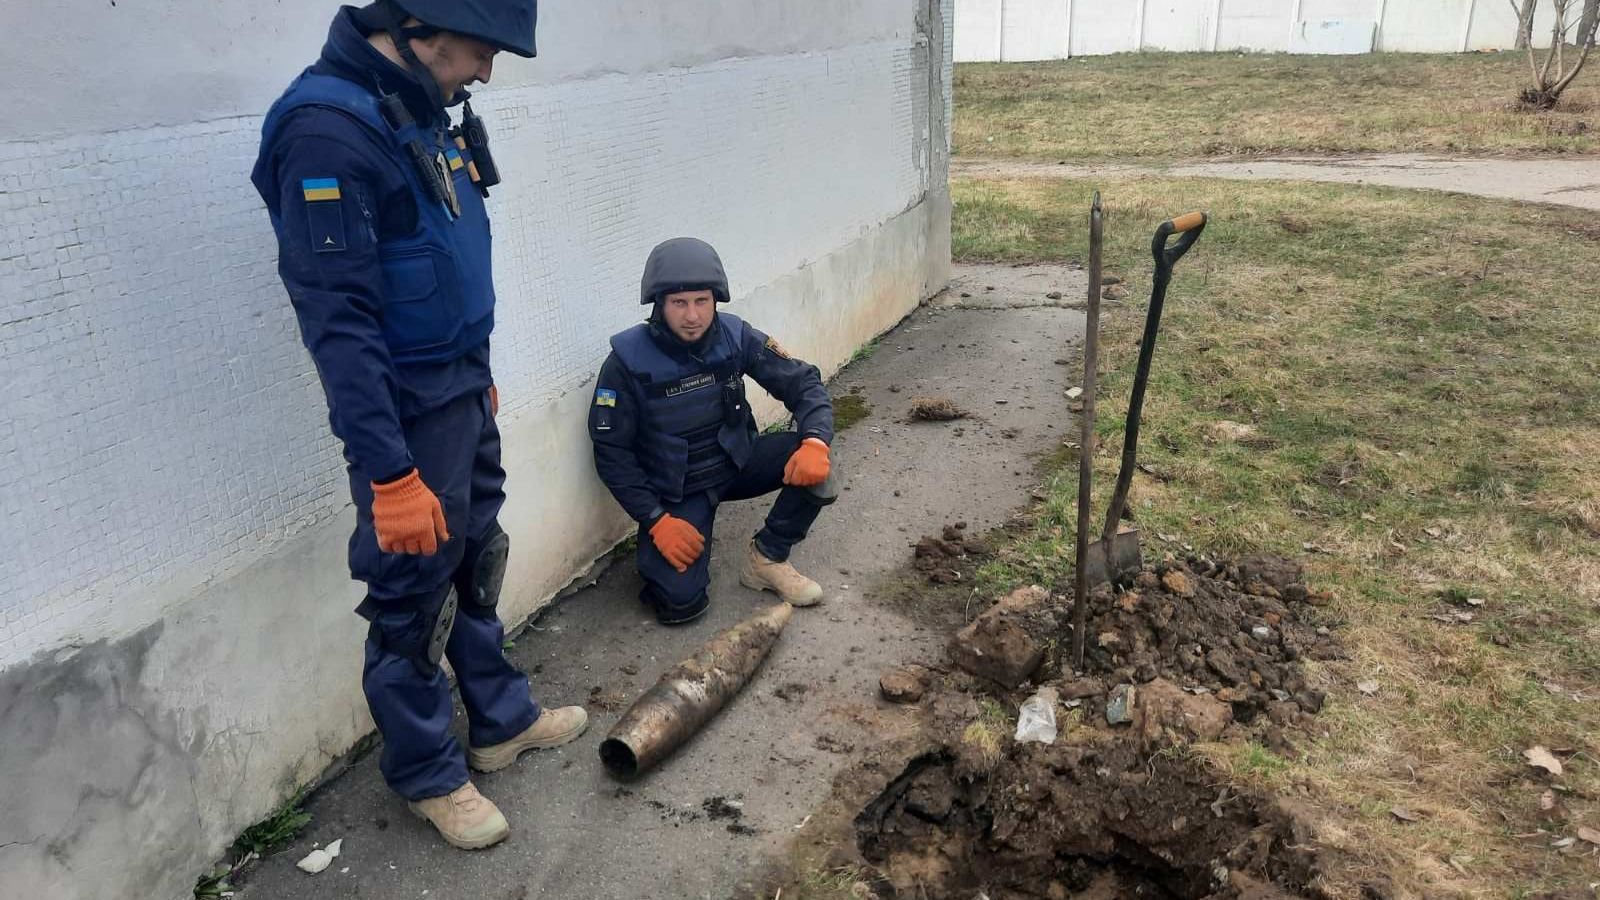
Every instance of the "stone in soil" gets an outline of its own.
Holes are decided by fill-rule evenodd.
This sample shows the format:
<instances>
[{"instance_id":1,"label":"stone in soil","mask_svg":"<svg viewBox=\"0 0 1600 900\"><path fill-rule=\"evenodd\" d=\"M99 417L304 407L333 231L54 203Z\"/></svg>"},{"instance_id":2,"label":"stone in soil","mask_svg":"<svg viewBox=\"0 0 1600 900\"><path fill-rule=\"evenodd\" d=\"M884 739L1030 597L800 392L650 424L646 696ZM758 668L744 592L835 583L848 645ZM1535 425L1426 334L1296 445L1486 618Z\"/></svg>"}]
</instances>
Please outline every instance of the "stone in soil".
<instances>
[{"instance_id":1,"label":"stone in soil","mask_svg":"<svg viewBox=\"0 0 1600 900\"><path fill-rule=\"evenodd\" d=\"M1050 595L1042 588L1033 586L1019 589L997 603L955 634L949 642L948 650L951 661L968 673L991 680L1007 688L1014 688L1031 676L1043 661L1045 646L1031 634L1028 620L1038 612Z\"/></svg>"},{"instance_id":2,"label":"stone in soil","mask_svg":"<svg viewBox=\"0 0 1600 900\"><path fill-rule=\"evenodd\" d=\"M901 703L915 703L921 699L925 690L924 680L920 672L910 667L894 667L883 671L880 675L880 690L884 698L892 702Z\"/></svg>"}]
</instances>

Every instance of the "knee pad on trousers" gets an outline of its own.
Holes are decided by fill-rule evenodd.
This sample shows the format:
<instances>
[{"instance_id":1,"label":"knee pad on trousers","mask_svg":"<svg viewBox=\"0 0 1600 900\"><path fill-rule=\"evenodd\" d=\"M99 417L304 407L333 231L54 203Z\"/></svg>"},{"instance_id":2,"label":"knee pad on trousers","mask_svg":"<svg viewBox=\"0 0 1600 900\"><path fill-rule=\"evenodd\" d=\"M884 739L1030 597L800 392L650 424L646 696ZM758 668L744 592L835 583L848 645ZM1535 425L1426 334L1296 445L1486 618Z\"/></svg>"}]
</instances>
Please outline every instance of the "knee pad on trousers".
<instances>
[{"instance_id":1,"label":"knee pad on trousers","mask_svg":"<svg viewBox=\"0 0 1600 900\"><path fill-rule=\"evenodd\" d=\"M458 609L458 594L453 585L444 590L442 597L436 594L408 607L391 604L380 605L368 598L356 611L370 620L369 638L386 652L410 660L423 674L431 676L436 671L448 644Z\"/></svg>"},{"instance_id":2,"label":"knee pad on trousers","mask_svg":"<svg viewBox=\"0 0 1600 900\"><path fill-rule=\"evenodd\" d=\"M469 545L469 552L463 560L455 583L462 597L462 611L467 614L486 618L494 616L500 598L507 567L509 551L509 537L496 523L475 548Z\"/></svg>"},{"instance_id":3,"label":"knee pad on trousers","mask_svg":"<svg viewBox=\"0 0 1600 900\"><path fill-rule=\"evenodd\" d=\"M833 504L837 499L842 486L842 477L840 467L837 463L832 463L826 479L821 483L805 488L805 496L820 508Z\"/></svg>"},{"instance_id":4,"label":"knee pad on trousers","mask_svg":"<svg viewBox=\"0 0 1600 900\"><path fill-rule=\"evenodd\" d=\"M642 589L640 599L647 605L653 608L659 623L666 625L678 625L687 624L700 618L709 606L709 594L704 589L694 598L686 602L675 603L670 601L648 584Z\"/></svg>"}]
</instances>

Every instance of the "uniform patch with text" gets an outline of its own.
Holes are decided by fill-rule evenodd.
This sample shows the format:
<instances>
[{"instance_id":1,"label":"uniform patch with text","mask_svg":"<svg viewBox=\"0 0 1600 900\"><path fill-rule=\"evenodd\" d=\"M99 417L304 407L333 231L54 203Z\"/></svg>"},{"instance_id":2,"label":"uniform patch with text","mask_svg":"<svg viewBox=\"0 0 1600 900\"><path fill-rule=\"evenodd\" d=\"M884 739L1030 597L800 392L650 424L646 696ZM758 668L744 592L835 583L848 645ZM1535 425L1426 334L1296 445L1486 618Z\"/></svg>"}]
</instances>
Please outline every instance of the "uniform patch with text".
<instances>
[{"instance_id":1,"label":"uniform patch with text","mask_svg":"<svg viewBox=\"0 0 1600 900\"><path fill-rule=\"evenodd\" d=\"M715 385L718 381L714 375L706 373L685 378L675 384L667 386L664 390L665 396L672 397Z\"/></svg>"},{"instance_id":2,"label":"uniform patch with text","mask_svg":"<svg viewBox=\"0 0 1600 900\"><path fill-rule=\"evenodd\" d=\"M778 342L776 338L769 336L765 344L766 349L780 358L787 360L792 359L788 351Z\"/></svg>"}]
</instances>

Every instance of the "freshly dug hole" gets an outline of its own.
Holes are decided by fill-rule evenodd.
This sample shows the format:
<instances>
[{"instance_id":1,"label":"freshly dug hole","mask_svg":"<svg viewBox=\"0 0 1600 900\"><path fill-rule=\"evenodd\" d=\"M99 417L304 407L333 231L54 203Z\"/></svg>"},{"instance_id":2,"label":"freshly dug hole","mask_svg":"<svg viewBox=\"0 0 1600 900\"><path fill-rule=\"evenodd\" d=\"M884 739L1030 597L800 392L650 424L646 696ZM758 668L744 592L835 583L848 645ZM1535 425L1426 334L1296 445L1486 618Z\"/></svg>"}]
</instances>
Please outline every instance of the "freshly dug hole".
<instances>
[{"instance_id":1,"label":"freshly dug hole","mask_svg":"<svg viewBox=\"0 0 1600 900\"><path fill-rule=\"evenodd\" d=\"M916 758L855 818L857 844L863 858L877 869L876 890L881 897L954 900L986 895L992 900L1087 897L1220 898L1274 898L1314 896L1319 854L1306 825L1282 802L1234 794L1198 761L1177 753L1143 757L1131 745L1105 733L1079 729L1079 743L1013 745L991 771L983 771L959 746Z\"/></svg>"},{"instance_id":2,"label":"freshly dug hole","mask_svg":"<svg viewBox=\"0 0 1600 900\"><path fill-rule=\"evenodd\" d=\"M920 753L861 810L854 823L859 855L876 869L878 896L924 900L1098 897L1212 898L1321 896L1319 873L1338 860L1313 842L1310 825L1282 799L1238 793L1187 744L1191 741L1252 740L1287 751L1286 731L1305 725L1322 706L1322 693L1304 676L1302 658L1337 659L1344 651L1315 608L1326 598L1306 587L1302 568L1293 560L1262 556L1227 562L1196 558L1163 562L1090 594L1085 669L1079 674L1058 663L1040 665L1016 691L990 671L1010 658L994 634L1019 634L1039 647L1067 645L1072 598L1033 586L1002 598L951 639L952 670L924 699L931 751ZM1064 728L1054 744L1014 743L1007 715L1037 685L1052 684L1066 703ZM1120 715L1108 716L1113 697L1122 697Z\"/></svg>"}]
</instances>

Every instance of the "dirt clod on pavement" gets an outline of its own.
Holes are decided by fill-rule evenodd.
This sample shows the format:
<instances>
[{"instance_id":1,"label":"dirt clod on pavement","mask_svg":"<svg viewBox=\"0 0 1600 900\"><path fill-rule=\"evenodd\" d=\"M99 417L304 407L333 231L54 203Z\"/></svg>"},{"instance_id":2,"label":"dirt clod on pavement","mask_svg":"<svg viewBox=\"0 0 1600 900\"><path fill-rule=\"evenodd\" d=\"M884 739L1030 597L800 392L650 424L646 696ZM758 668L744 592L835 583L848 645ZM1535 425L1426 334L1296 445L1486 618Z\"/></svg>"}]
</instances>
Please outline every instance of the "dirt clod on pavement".
<instances>
[{"instance_id":1,"label":"dirt clod on pavement","mask_svg":"<svg viewBox=\"0 0 1600 900\"><path fill-rule=\"evenodd\" d=\"M908 416L912 421L930 421L935 422L950 421L966 418L970 413L949 399L944 397L917 397L912 400Z\"/></svg>"},{"instance_id":2,"label":"dirt clod on pavement","mask_svg":"<svg viewBox=\"0 0 1600 900\"><path fill-rule=\"evenodd\" d=\"M924 535L914 546L913 567L918 571L926 574L929 580L937 584L949 584L961 581L963 564L970 558L987 555L990 551L981 539L967 534L965 521L943 526L941 535Z\"/></svg>"},{"instance_id":3,"label":"dirt clod on pavement","mask_svg":"<svg viewBox=\"0 0 1600 900\"><path fill-rule=\"evenodd\" d=\"M880 692L885 699L897 703L915 703L921 699L926 689L925 680L926 670L916 666L894 667L883 671L879 678Z\"/></svg>"}]
</instances>

